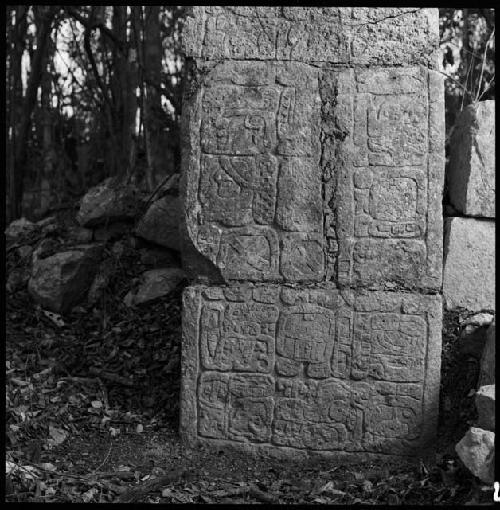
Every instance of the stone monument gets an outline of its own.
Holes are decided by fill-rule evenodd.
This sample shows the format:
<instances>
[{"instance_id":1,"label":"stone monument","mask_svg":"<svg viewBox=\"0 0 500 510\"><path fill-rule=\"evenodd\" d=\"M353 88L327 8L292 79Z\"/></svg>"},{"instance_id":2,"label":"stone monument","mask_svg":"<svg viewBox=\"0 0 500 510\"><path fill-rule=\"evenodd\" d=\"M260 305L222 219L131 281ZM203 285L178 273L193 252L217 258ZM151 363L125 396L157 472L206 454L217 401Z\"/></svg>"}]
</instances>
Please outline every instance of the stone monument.
<instances>
[{"instance_id":1,"label":"stone monument","mask_svg":"<svg viewBox=\"0 0 500 510\"><path fill-rule=\"evenodd\" d=\"M183 260L194 281L184 292L181 412L181 434L190 445L202 443L294 458L316 454L323 457L416 456L432 446L437 422L440 370L442 307L442 188L444 176L444 141L443 80L434 69L438 44L438 10L398 8L220 7L194 7L187 16L183 37L189 77L183 102L182 191L184 205Z\"/></svg>"}]
</instances>

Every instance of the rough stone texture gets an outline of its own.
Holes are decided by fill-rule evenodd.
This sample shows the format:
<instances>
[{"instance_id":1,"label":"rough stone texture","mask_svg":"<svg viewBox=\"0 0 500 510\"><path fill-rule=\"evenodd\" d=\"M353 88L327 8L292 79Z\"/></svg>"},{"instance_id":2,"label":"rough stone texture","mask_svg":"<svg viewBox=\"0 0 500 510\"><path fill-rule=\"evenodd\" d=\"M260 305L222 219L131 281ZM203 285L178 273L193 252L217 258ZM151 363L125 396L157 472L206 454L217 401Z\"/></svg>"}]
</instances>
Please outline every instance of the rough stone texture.
<instances>
[{"instance_id":1,"label":"rough stone texture","mask_svg":"<svg viewBox=\"0 0 500 510\"><path fill-rule=\"evenodd\" d=\"M487 430L495 432L495 384L491 385L481 386L475 396L475 402L478 413L478 427Z\"/></svg>"},{"instance_id":2,"label":"rough stone texture","mask_svg":"<svg viewBox=\"0 0 500 510\"><path fill-rule=\"evenodd\" d=\"M453 217L445 219L445 235L443 287L444 298L447 309L464 308L472 311L495 310L495 222L491 220L479 220L472 218Z\"/></svg>"},{"instance_id":3,"label":"rough stone texture","mask_svg":"<svg viewBox=\"0 0 500 510\"><path fill-rule=\"evenodd\" d=\"M494 465L495 451L494 447L495 433L490 431L486 431L480 428L472 427L455 447L457 454L468 469L476 476L486 483L492 483L494 480Z\"/></svg>"},{"instance_id":4,"label":"rough stone texture","mask_svg":"<svg viewBox=\"0 0 500 510\"><path fill-rule=\"evenodd\" d=\"M23 235L29 235L39 230L39 226L23 217L18 219L11 222L5 231L5 235L8 240L14 240Z\"/></svg>"},{"instance_id":5,"label":"rough stone texture","mask_svg":"<svg viewBox=\"0 0 500 510\"><path fill-rule=\"evenodd\" d=\"M495 333L495 323L491 324L486 333L486 341L482 355L481 360L480 370L478 383L478 387L488 385L495 384L495 353L496 351L495 346L496 342Z\"/></svg>"},{"instance_id":6,"label":"rough stone texture","mask_svg":"<svg viewBox=\"0 0 500 510\"><path fill-rule=\"evenodd\" d=\"M97 271L102 250L102 246L96 245L81 245L64 252L57 253L42 259L34 258L32 274L28 284L28 290L32 296L42 307L57 313L64 313L84 299Z\"/></svg>"},{"instance_id":7,"label":"rough stone texture","mask_svg":"<svg viewBox=\"0 0 500 510\"><path fill-rule=\"evenodd\" d=\"M76 218L82 227L92 227L117 221L135 219L141 204L141 197L134 186L117 185L113 183L111 178L104 180L101 184L90 189L82 199L79 211Z\"/></svg>"},{"instance_id":8,"label":"rough stone texture","mask_svg":"<svg viewBox=\"0 0 500 510\"><path fill-rule=\"evenodd\" d=\"M433 70L438 42L438 9L259 7L192 7L183 34L189 80L183 100L181 194L184 209L180 226L183 266L197 284L184 293L181 432L190 444L203 443L293 458L304 456L356 458L421 455L433 447L436 426L440 372L441 302L442 268L442 184L444 180L444 78Z\"/></svg>"},{"instance_id":9,"label":"rough stone texture","mask_svg":"<svg viewBox=\"0 0 500 510\"><path fill-rule=\"evenodd\" d=\"M342 7L325 7L321 8L269 6L265 7L217 6L194 7L187 18L183 36L184 51L188 56L214 60L290 60L310 62L327 62L339 64L357 64L386 65L420 63L431 65L435 63L435 53L439 45L438 9Z\"/></svg>"},{"instance_id":10,"label":"rough stone texture","mask_svg":"<svg viewBox=\"0 0 500 510\"><path fill-rule=\"evenodd\" d=\"M340 291L330 284L299 290L287 285L247 285L223 287L191 286L184 292L181 431L190 443L203 442L219 445L235 443L249 451L276 446L283 456L312 450L327 455L342 451L408 455L420 454L433 443L438 410L442 306L440 297L389 292L368 292Z\"/></svg>"},{"instance_id":11,"label":"rough stone texture","mask_svg":"<svg viewBox=\"0 0 500 510\"><path fill-rule=\"evenodd\" d=\"M489 100L467 106L458 116L450 142L450 159L447 171L447 180L449 199L456 210L465 215L495 218L495 100Z\"/></svg>"},{"instance_id":12,"label":"rough stone texture","mask_svg":"<svg viewBox=\"0 0 500 510\"><path fill-rule=\"evenodd\" d=\"M184 149L186 226L188 242L218 270L226 282L237 280L302 282L332 280L342 286L364 286L375 289L401 288L438 290L441 286L442 236L441 200L443 168L443 93L441 77L423 68L322 70L302 63L230 62L206 65L205 85L184 104L187 135Z\"/></svg>"},{"instance_id":13,"label":"rough stone texture","mask_svg":"<svg viewBox=\"0 0 500 510\"><path fill-rule=\"evenodd\" d=\"M162 296L166 295L170 292L182 281L186 278L186 274L179 268L162 268L147 271L142 274L137 289L128 292L124 299L124 303L128 306L142 304Z\"/></svg>"},{"instance_id":14,"label":"rough stone texture","mask_svg":"<svg viewBox=\"0 0 500 510\"><path fill-rule=\"evenodd\" d=\"M179 226L181 211L180 198L168 195L152 203L146 212L139 222L136 231L137 235L147 240L174 250L180 251L180 241Z\"/></svg>"}]
</instances>

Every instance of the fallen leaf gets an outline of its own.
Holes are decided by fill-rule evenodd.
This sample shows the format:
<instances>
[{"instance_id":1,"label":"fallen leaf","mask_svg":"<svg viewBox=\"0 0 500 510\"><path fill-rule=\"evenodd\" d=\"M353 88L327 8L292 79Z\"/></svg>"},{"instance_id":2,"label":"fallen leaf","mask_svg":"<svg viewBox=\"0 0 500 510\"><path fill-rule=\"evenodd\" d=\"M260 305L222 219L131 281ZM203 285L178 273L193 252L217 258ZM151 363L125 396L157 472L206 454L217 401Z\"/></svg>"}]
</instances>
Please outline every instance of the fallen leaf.
<instances>
[{"instance_id":1,"label":"fallen leaf","mask_svg":"<svg viewBox=\"0 0 500 510\"><path fill-rule=\"evenodd\" d=\"M62 315L45 310L43 310L43 313L55 324L60 327L64 326L65 325L64 321L61 316Z\"/></svg>"},{"instance_id":2,"label":"fallen leaf","mask_svg":"<svg viewBox=\"0 0 500 510\"><path fill-rule=\"evenodd\" d=\"M56 445L63 443L66 439L68 435L68 434L65 430L49 425L49 434L54 441Z\"/></svg>"},{"instance_id":3,"label":"fallen leaf","mask_svg":"<svg viewBox=\"0 0 500 510\"><path fill-rule=\"evenodd\" d=\"M103 407L103 403L99 400L93 400L91 403L92 408L97 409L99 409Z\"/></svg>"}]
</instances>

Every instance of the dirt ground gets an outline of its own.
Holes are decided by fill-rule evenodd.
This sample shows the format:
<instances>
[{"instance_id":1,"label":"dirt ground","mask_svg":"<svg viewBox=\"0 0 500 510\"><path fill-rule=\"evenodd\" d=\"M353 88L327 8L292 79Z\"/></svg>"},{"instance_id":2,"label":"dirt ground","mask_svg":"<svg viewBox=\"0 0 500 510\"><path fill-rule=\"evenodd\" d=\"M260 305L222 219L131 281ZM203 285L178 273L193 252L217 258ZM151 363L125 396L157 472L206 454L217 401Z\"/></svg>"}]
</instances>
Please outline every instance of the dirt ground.
<instances>
[{"instance_id":1,"label":"dirt ground","mask_svg":"<svg viewBox=\"0 0 500 510\"><path fill-rule=\"evenodd\" d=\"M47 314L33 303L21 281L29 263L15 250L7 251L7 271L19 271L21 283L8 289L6 315L6 502L13 502L275 503L356 504L439 504L492 503L492 487L484 486L463 467L454 452L454 445L475 420L472 389L477 378L477 362L458 353L458 314L446 314L444 323L441 410L436 460L432 462L386 464L372 463L345 465L326 461L295 464L201 448L191 451L182 445L178 434L181 322L181 288L151 303L128 309L121 303L132 279L143 270L131 239L121 239L122 250L108 250L113 269L107 289L98 304L78 307L64 317Z\"/></svg>"}]
</instances>

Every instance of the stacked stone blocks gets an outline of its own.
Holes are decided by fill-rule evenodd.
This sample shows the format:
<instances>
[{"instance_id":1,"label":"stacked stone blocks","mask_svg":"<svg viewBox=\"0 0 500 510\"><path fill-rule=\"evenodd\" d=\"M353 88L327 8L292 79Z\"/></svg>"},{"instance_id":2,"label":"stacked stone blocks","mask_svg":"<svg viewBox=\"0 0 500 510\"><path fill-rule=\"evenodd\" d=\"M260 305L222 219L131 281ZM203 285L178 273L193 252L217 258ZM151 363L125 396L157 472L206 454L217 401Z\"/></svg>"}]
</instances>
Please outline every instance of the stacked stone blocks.
<instances>
[{"instance_id":1,"label":"stacked stone blocks","mask_svg":"<svg viewBox=\"0 0 500 510\"><path fill-rule=\"evenodd\" d=\"M184 293L181 430L189 444L204 443L289 456L314 453L324 456L355 455L417 455L432 444L437 419L441 334L442 213L444 122L442 77L432 70L438 37L437 9L397 9L270 7L195 7L186 21L184 42L191 78L183 103L183 254L186 267L196 274L196 282Z\"/></svg>"},{"instance_id":2,"label":"stacked stone blocks","mask_svg":"<svg viewBox=\"0 0 500 510\"><path fill-rule=\"evenodd\" d=\"M447 309L462 309L473 312L495 311L495 100L488 100L469 105L458 115L450 141L450 156L446 174L446 179L448 192L446 198L457 214L445 219L445 259L443 291Z\"/></svg>"}]
</instances>

